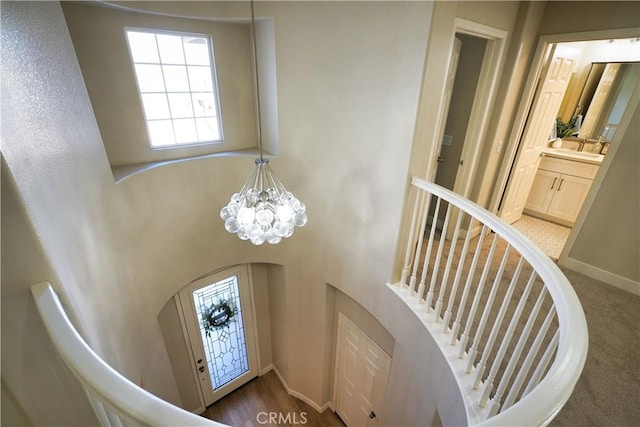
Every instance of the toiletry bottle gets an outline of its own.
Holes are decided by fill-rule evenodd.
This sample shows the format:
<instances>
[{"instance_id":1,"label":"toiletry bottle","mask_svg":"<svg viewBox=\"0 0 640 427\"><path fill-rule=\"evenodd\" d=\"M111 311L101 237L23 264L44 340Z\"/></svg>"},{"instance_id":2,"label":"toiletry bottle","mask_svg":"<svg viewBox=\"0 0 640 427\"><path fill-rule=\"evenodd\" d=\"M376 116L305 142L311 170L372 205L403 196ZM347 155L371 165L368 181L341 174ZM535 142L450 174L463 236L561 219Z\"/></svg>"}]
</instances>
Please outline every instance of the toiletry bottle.
<instances>
[{"instance_id":1,"label":"toiletry bottle","mask_svg":"<svg viewBox=\"0 0 640 427\"><path fill-rule=\"evenodd\" d=\"M600 154L601 149L602 151L603 143L602 145L603 136L600 136L597 141L593 146L592 153L599 154Z\"/></svg>"}]
</instances>

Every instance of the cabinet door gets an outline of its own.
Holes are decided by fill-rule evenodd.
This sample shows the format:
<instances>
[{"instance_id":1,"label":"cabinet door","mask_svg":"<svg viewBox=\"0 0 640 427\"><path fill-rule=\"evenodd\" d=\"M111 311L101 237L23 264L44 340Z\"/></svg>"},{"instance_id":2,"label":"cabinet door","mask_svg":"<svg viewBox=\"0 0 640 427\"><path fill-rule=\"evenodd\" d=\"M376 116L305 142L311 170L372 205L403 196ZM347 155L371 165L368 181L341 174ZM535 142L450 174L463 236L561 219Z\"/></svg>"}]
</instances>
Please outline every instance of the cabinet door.
<instances>
[{"instance_id":1,"label":"cabinet door","mask_svg":"<svg viewBox=\"0 0 640 427\"><path fill-rule=\"evenodd\" d=\"M552 216L571 222L575 222L593 181L588 179L567 175L561 175L560 179L547 213Z\"/></svg>"},{"instance_id":2,"label":"cabinet door","mask_svg":"<svg viewBox=\"0 0 640 427\"><path fill-rule=\"evenodd\" d=\"M546 213L551 203L554 193L556 190L561 178L561 174L539 169L536 173L527 201L525 208L529 210L541 213Z\"/></svg>"}]
</instances>

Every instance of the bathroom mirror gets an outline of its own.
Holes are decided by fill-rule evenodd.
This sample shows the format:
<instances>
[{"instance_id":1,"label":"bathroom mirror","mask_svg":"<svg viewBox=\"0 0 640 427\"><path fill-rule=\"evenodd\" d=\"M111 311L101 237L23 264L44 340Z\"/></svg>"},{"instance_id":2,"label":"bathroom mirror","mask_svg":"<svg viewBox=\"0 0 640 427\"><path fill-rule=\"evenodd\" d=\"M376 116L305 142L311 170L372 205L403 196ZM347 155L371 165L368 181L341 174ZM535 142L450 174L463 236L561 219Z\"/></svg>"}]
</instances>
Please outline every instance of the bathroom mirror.
<instances>
[{"instance_id":1,"label":"bathroom mirror","mask_svg":"<svg viewBox=\"0 0 640 427\"><path fill-rule=\"evenodd\" d=\"M580 93L578 97L574 95L572 100L567 99L570 94L568 90L564 102L566 115L562 118L567 121L574 116L578 116L575 137L582 139L599 139L601 136L603 141L611 141L615 134L621 118L626 108L634 88L638 83L640 76L640 62L593 62L590 67L588 73L574 83L580 90L573 90L574 94Z\"/></svg>"}]
</instances>

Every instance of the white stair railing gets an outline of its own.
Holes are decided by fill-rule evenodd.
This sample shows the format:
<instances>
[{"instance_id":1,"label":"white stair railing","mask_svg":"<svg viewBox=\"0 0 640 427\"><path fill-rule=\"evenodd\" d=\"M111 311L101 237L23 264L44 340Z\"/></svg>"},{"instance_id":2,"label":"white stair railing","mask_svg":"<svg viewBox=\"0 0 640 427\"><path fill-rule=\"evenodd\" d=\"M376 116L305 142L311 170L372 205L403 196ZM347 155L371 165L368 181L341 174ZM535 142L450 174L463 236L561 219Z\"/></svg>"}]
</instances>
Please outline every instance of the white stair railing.
<instances>
[{"instance_id":1,"label":"white stair railing","mask_svg":"<svg viewBox=\"0 0 640 427\"><path fill-rule=\"evenodd\" d=\"M227 426L190 413L159 398L139 387L124 377L108 365L89 347L76 330L68 318L55 292L49 283L40 283L31 287L36 304L50 336L58 352L66 364L82 385L102 426Z\"/></svg>"},{"instance_id":2,"label":"white stair railing","mask_svg":"<svg viewBox=\"0 0 640 427\"><path fill-rule=\"evenodd\" d=\"M423 321L447 359L460 387L470 425L546 425L554 418L570 396L583 368L588 348L587 324L581 305L571 285L561 271L546 255L515 229L479 206L442 187L414 177L411 188L415 198L400 281L391 287Z\"/></svg>"}]
</instances>

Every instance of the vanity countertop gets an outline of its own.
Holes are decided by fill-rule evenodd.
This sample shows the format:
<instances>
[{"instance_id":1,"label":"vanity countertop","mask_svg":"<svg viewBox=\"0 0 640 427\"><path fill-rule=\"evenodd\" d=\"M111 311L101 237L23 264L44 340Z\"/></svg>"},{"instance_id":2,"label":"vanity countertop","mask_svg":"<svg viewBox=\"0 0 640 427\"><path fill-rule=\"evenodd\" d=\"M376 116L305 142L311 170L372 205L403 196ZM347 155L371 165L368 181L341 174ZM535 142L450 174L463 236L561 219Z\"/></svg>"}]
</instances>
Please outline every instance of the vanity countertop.
<instances>
[{"instance_id":1,"label":"vanity countertop","mask_svg":"<svg viewBox=\"0 0 640 427\"><path fill-rule=\"evenodd\" d=\"M585 163L601 165L605 155L592 153L585 152L581 152L564 148L549 148L551 147L543 149L542 153L546 156L569 160L577 161Z\"/></svg>"}]
</instances>

